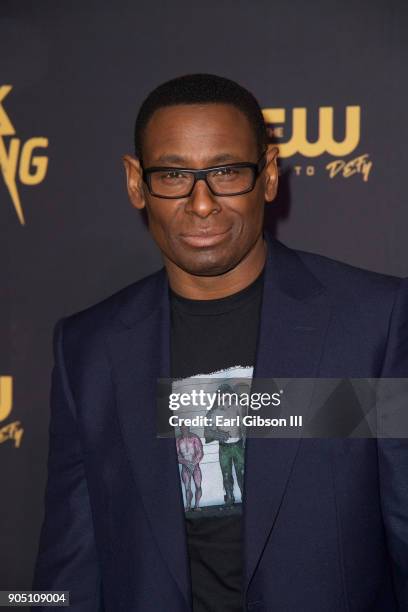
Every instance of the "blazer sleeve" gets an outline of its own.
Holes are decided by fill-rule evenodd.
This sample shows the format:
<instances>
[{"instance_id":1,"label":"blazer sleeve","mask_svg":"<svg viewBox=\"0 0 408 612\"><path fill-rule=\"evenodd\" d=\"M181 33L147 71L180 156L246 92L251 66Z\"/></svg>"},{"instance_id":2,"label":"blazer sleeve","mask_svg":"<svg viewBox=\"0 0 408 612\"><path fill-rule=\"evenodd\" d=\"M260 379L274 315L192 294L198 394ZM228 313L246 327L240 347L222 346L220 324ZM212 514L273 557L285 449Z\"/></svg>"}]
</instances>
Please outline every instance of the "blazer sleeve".
<instances>
[{"instance_id":1,"label":"blazer sleeve","mask_svg":"<svg viewBox=\"0 0 408 612\"><path fill-rule=\"evenodd\" d=\"M400 610L408 610L408 438L377 438L381 501L383 517L391 560L395 589ZM386 350L381 376L383 378L408 378L408 279L401 280L392 313Z\"/></svg>"},{"instance_id":2,"label":"blazer sleeve","mask_svg":"<svg viewBox=\"0 0 408 612\"><path fill-rule=\"evenodd\" d=\"M70 612L102 612L101 580L87 483L74 403L64 365L63 348L63 318L55 326L53 335L54 363L52 374L50 403L51 413L49 432L48 475L45 496L45 513L40 536L39 547L34 573L33 590L62 590L70 592ZM62 608L37 607L32 610L59 610Z\"/></svg>"}]
</instances>

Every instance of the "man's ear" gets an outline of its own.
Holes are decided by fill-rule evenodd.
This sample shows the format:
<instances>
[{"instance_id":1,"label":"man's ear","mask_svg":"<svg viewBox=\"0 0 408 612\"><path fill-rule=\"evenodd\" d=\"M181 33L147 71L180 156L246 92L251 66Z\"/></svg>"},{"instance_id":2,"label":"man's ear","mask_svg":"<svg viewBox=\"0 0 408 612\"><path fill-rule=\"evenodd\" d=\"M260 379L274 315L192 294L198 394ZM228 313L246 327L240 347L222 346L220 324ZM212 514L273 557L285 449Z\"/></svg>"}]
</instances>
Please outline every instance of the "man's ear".
<instances>
[{"instance_id":1,"label":"man's ear","mask_svg":"<svg viewBox=\"0 0 408 612\"><path fill-rule=\"evenodd\" d=\"M277 159L279 151L275 145L269 144L267 148L266 156L265 177L265 202L271 202L275 199L277 191L278 183L278 174Z\"/></svg>"},{"instance_id":2,"label":"man's ear","mask_svg":"<svg viewBox=\"0 0 408 612\"><path fill-rule=\"evenodd\" d=\"M122 158L126 172L128 196L133 206L138 209L143 209L146 205L143 187L142 170L140 163L138 159L129 155L124 155Z\"/></svg>"}]
</instances>

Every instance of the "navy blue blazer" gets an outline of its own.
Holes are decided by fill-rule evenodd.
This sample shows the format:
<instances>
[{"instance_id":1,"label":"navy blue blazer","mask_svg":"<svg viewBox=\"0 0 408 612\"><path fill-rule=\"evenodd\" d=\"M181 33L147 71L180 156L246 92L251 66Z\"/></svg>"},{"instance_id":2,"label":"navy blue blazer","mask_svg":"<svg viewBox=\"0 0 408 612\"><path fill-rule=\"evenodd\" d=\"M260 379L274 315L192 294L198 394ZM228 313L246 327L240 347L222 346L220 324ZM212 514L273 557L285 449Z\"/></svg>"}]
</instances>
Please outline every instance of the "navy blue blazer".
<instances>
[{"instance_id":1,"label":"navy blue blazer","mask_svg":"<svg viewBox=\"0 0 408 612\"><path fill-rule=\"evenodd\" d=\"M87 309L59 321L54 332L55 363L52 376L50 438L45 510L33 587L38 590L70 590L72 612L191 612L191 590L182 497L174 439L157 439L155 428L156 378L169 376L169 309L167 277L164 268ZM248 439L246 449L246 475L243 510L245 610L282 612L391 612L408 609L408 440L342 439ZM268 248L255 377L408 377L408 281L361 270L317 255L291 250L266 234Z\"/></svg>"}]
</instances>

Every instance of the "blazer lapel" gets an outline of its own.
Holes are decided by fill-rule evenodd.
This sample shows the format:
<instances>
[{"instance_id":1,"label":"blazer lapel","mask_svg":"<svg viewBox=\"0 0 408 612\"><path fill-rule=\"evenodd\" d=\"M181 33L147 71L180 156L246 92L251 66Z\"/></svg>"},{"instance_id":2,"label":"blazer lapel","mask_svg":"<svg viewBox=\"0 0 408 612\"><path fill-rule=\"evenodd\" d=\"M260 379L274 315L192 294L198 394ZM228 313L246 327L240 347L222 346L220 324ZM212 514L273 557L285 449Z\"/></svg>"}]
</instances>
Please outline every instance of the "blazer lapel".
<instances>
[{"instance_id":1,"label":"blazer lapel","mask_svg":"<svg viewBox=\"0 0 408 612\"><path fill-rule=\"evenodd\" d=\"M184 513L175 441L174 437L168 438L157 438L156 423L156 392L157 378L169 378L170 331L167 277L163 271L148 280L139 289L139 293L121 306L119 313L115 318L116 328L109 334L108 343L111 356L116 393L117 407L124 442L133 473L136 487L140 494L158 546L174 579L189 605L191 600L189 567L185 532Z\"/></svg>"},{"instance_id":2,"label":"blazer lapel","mask_svg":"<svg viewBox=\"0 0 408 612\"><path fill-rule=\"evenodd\" d=\"M254 373L254 386L257 378L316 378L330 315L330 308L324 288L304 265L296 253L266 235L268 246L268 254L265 270L264 291L259 332L258 347ZM244 503L245 589L247 589L261 556L269 534L272 529L281 505L293 463L300 444L300 439L274 439L248 438L246 445L246 458Z\"/></svg>"}]
</instances>

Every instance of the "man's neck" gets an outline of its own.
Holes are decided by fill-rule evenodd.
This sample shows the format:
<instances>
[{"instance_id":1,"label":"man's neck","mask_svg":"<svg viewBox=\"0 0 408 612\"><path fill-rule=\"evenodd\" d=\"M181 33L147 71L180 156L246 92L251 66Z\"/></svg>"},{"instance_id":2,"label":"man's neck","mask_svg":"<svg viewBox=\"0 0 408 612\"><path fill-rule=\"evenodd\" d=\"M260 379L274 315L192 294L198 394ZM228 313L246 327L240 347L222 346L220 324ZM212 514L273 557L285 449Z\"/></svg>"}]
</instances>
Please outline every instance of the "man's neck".
<instances>
[{"instance_id":1,"label":"man's neck","mask_svg":"<svg viewBox=\"0 0 408 612\"><path fill-rule=\"evenodd\" d=\"M200 276L189 274L165 258L165 265L169 279L169 283L172 290L178 294L189 299L206 300L223 298L238 292L250 285L260 275L265 263L267 247L262 235L261 235L255 245L237 266L224 274L213 276Z\"/></svg>"}]
</instances>

